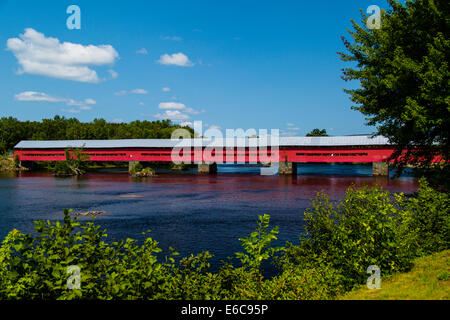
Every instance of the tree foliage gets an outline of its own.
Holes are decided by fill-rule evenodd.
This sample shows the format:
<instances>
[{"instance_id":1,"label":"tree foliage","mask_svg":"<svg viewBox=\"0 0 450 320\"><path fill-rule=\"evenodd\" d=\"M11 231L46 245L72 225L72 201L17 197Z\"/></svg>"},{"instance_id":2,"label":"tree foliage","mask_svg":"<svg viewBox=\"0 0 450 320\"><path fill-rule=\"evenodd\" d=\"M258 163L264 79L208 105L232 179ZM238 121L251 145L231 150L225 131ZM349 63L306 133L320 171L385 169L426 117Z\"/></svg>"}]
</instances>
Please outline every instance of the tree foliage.
<instances>
[{"instance_id":1,"label":"tree foliage","mask_svg":"<svg viewBox=\"0 0 450 320\"><path fill-rule=\"evenodd\" d=\"M316 128L314 129L310 132L306 134L307 137L322 136L328 136L326 129L321 129L323 130Z\"/></svg>"},{"instance_id":2,"label":"tree foliage","mask_svg":"<svg viewBox=\"0 0 450 320\"><path fill-rule=\"evenodd\" d=\"M14 117L0 118L0 153L4 153L13 149L16 144L22 140L82 140L105 139L161 139L170 138L173 131L181 126L173 124L170 120L154 121L141 121L139 120L128 123L109 123L102 119L95 119L91 122L84 123L75 118L67 118L56 116L52 119L44 119L41 121L20 121ZM193 133L191 127L183 127Z\"/></svg>"},{"instance_id":3,"label":"tree foliage","mask_svg":"<svg viewBox=\"0 0 450 320\"><path fill-rule=\"evenodd\" d=\"M352 20L353 30L349 30L352 40L348 41L342 36L347 53L339 53L342 60L351 63L352 67L343 68L343 79L347 81L356 80L360 81L360 88L346 91L356 105L351 107L367 116L368 124L377 126L378 134L388 137L397 148L394 158L400 157L396 163L400 169L407 163L429 164L435 156L442 156L444 161L450 160L449 132L450 128L449 66L450 42L449 38L450 4L447 0L424 0L404 1L388 0L391 9L381 12L381 29L367 29L366 22L367 16L362 13L362 23L359 24Z\"/></svg>"}]
</instances>

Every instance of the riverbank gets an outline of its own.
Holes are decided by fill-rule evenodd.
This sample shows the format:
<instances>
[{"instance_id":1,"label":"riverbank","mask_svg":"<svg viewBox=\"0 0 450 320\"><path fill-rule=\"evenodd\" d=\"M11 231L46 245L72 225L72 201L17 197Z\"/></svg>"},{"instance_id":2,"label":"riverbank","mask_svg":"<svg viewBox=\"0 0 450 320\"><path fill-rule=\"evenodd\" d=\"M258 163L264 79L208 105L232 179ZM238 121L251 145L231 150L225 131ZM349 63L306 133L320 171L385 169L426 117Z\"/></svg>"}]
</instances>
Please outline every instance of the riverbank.
<instances>
[{"instance_id":1,"label":"riverbank","mask_svg":"<svg viewBox=\"0 0 450 320\"><path fill-rule=\"evenodd\" d=\"M450 300L450 249L445 251L418 258L414 262L414 266L411 271L404 273L399 273L387 278L382 278L381 289L375 289L369 290L365 285L341 297L342 300Z\"/></svg>"},{"instance_id":2,"label":"riverbank","mask_svg":"<svg viewBox=\"0 0 450 320\"><path fill-rule=\"evenodd\" d=\"M18 171L27 171L28 169L24 167L23 167L17 162L13 160L15 159L8 157L0 157L0 171L11 171L9 172Z\"/></svg>"}]
</instances>

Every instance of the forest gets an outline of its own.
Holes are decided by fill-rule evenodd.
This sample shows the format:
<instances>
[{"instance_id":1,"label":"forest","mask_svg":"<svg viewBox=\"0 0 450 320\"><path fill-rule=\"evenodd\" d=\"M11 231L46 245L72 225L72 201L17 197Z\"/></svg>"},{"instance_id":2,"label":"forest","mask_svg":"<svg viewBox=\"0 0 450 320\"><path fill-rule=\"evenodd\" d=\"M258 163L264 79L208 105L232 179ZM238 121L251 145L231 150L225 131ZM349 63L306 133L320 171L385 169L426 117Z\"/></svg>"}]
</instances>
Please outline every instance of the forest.
<instances>
[{"instance_id":1,"label":"forest","mask_svg":"<svg viewBox=\"0 0 450 320\"><path fill-rule=\"evenodd\" d=\"M0 118L0 154L4 154L12 150L15 145L22 140L83 140L106 139L166 139L171 137L171 133L176 129L181 127L173 123L169 120L147 121L136 120L129 123L110 123L103 119L95 119L91 122L82 122L75 118L67 118L56 115L53 119L42 119L42 121L21 121L12 117L6 117ZM182 127L189 130L193 135L193 130L189 127Z\"/></svg>"}]
</instances>

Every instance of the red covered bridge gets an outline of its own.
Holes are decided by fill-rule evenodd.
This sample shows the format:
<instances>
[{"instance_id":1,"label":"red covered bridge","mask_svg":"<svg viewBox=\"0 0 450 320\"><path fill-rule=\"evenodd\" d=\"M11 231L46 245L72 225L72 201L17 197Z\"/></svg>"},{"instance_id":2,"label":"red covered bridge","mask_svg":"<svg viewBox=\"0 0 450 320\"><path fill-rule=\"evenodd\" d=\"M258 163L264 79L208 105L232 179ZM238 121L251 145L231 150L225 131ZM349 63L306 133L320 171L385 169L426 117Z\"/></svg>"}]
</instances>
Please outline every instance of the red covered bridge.
<instances>
[{"instance_id":1,"label":"red covered bridge","mask_svg":"<svg viewBox=\"0 0 450 320\"><path fill-rule=\"evenodd\" d=\"M199 171L210 172L209 162L223 163L256 163L279 162L280 174L289 174L296 173L296 163L317 162L331 163L336 162L365 162L374 163L374 175L387 175L389 158L395 149L384 136L335 136L333 137L282 137L272 146L269 139L255 138L246 138L243 145L234 139L225 139L219 142L209 139L186 139L182 140L160 139L104 140L66 140L44 141L22 141L15 146L14 156L18 156L20 161L65 161L65 150L72 148L83 148L83 153L88 155L90 161L126 161L130 162L147 161L173 161L172 152L175 147L184 148L179 154L184 157L184 162L199 163Z\"/></svg>"}]
</instances>

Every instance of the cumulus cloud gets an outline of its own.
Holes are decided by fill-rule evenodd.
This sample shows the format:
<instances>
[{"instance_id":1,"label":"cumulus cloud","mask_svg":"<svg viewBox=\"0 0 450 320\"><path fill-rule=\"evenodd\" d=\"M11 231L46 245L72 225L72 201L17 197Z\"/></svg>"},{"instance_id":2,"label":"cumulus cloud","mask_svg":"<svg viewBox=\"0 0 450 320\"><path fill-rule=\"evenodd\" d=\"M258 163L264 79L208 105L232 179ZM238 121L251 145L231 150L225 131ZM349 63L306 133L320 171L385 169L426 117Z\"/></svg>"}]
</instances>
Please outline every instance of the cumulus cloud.
<instances>
[{"instance_id":1,"label":"cumulus cloud","mask_svg":"<svg viewBox=\"0 0 450 320\"><path fill-rule=\"evenodd\" d=\"M186 109L186 107L185 105L181 103L171 102L161 102L158 107L161 109Z\"/></svg>"},{"instance_id":2,"label":"cumulus cloud","mask_svg":"<svg viewBox=\"0 0 450 320\"><path fill-rule=\"evenodd\" d=\"M166 87L162 88L162 91L165 92L169 92L172 90L170 88Z\"/></svg>"},{"instance_id":3,"label":"cumulus cloud","mask_svg":"<svg viewBox=\"0 0 450 320\"><path fill-rule=\"evenodd\" d=\"M97 104L95 100L89 98L82 101L78 101L71 98L63 98L54 96L41 92L29 91L25 91L14 95L15 100L20 101L41 102L45 102L58 103L56 102L64 103L68 106L73 106L79 108L63 109L61 111L72 113L78 113L83 110L88 110L92 109L91 105Z\"/></svg>"},{"instance_id":4,"label":"cumulus cloud","mask_svg":"<svg viewBox=\"0 0 450 320\"><path fill-rule=\"evenodd\" d=\"M159 109L166 110L162 113L159 113L155 115L156 118L163 119L169 119L174 121L178 121L190 119L189 114L199 114L205 111L204 110L200 111L187 107L185 104L177 102L161 102L158 106Z\"/></svg>"},{"instance_id":5,"label":"cumulus cloud","mask_svg":"<svg viewBox=\"0 0 450 320\"><path fill-rule=\"evenodd\" d=\"M48 95L48 94L40 92L30 91L25 91L14 95L15 100L20 101L35 101L56 102L62 102L66 100L61 98L60 98Z\"/></svg>"},{"instance_id":6,"label":"cumulus cloud","mask_svg":"<svg viewBox=\"0 0 450 320\"><path fill-rule=\"evenodd\" d=\"M21 68L19 74L25 73L81 82L97 83L100 81L96 71L90 68L90 66L112 65L119 56L115 49L110 45L84 45L68 42L61 43L58 38L47 37L43 34L31 28L26 28L24 34L20 34L18 38L11 38L7 40L7 49L13 52Z\"/></svg>"},{"instance_id":7,"label":"cumulus cloud","mask_svg":"<svg viewBox=\"0 0 450 320\"><path fill-rule=\"evenodd\" d=\"M148 53L147 49L145 48L143 48L136 51L137 54L142 54L147 55Z\"/></svg>"},{"instance_id":8,"label":"cumulus cloud","mask_svg":"<svg viewBox=\"0 0 450 320\"><path fill-rule=\"evenodd\" d=\"M181 53L175 53L171 55L167 54L161 55L159 60L157 62L163 65L174 65L178 66L189 67L195 65L189 59L186 55L180 52Z\"/></svg>"},{"instance_id":9,"label":"cumulus cloud","mask_svg":"<svg viewBox=\"0 0 450 320\"><path fill-rule=\"evenodd\" d=\"M155 117L159 119L167 119L175 121L188 120L190 117L187 115L183 113L178 110L166 110L165 112L156 114Z\"/></svg>"}]
</instances>

